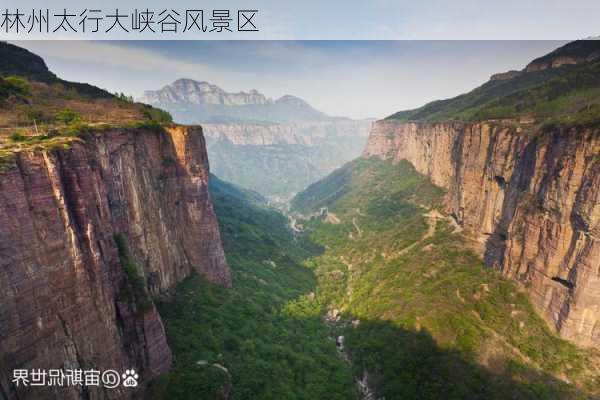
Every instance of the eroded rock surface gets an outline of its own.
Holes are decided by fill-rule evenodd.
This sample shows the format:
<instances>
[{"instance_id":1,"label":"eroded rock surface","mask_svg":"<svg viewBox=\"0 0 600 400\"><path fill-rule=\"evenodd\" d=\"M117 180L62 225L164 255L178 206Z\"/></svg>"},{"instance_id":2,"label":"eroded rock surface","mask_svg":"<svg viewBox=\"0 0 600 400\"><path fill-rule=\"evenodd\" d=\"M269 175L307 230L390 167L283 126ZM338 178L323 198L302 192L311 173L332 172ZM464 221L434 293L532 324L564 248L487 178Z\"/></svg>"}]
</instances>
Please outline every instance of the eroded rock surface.
<instances>
[{"instance_id":1,"label":"eroded rock surface","mask_svg":"<svg viewBox=\"0 0 600 400\"><path fill-rule=\"evenodd\" d=\"M135 274L145 287L141 293L157 295L170 289L195 270L211 281L226 286L231 286L230 272L225 260L216 219L208 191L209 172L204 140L200 127L174 127L164 129L114 129L87 135L67 149L29 151L18 153L0 176L0 398L14 399L19 398L129 398L135 392L130 388L106 389L99 387L50 387L16 388L11 382L14 369L86 369L122 371L134 367L144 382L168 370L171 364L171 352L167 344L163 324L151 301L141 302L139 287L136 295ZM117 246L118 236L125 242L136 273L127 273Z\"/></svg>"},{"instance_id":2,"label":"eroded rock surface","mask_svg":"<svg viewBox=\"0 0 600 400\"><path fill-rule=\"evenodd\" d=\"M446 203L447 212L454 216L461 225L484 244L483 255L486 262L522 284L529 294L535 307L562 336L582 345L600 347L600 131L590 128L551 129L542 131L526 121L513 121L509 124L494 122L470 123L419 123L384 120L375 124L363 156L376 156L395 161L405 159L411 162L419 172L428 176L436 184L447 190Z\"/></svg>"}]
</instances>

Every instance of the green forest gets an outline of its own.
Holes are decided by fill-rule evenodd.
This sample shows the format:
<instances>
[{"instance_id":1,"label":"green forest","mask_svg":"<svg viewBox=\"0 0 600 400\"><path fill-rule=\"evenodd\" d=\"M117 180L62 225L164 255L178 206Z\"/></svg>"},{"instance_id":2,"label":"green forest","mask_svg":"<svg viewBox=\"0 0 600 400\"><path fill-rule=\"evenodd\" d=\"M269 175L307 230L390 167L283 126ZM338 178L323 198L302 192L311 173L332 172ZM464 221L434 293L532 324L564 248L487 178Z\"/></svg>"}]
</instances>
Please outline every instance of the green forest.
<instances>
[{"instance_id":1,"label":"green forest","mask_svg":"<svg viewBox=\"0 0 600 400\"><path fill-rule=\"evenodd\" d=\"M234 275L233 290L211 285L196 275L179 284L175 296L158 304L175 357L174 369L152 387L156 399L224 398L229 392L232 399L353 399L369 397L391 399L585 399L597 394L598 384L588 373L593 361L575 346L555 336L533 310L527 298L515 285L483 265L452 221L437 212L443 193L404 161L396 165L377 159L361 159L351 162L294 198L292 214L302 222L305 231L294 236L288 226L288 219L278 211L268 207L261 196L212 177L211 191L227 256ZM576 380L584 385L577 387L567 382ZM342 335L343 348L335 342ZM359 381L369 389L362 393Z\"/></svg>"}]
</instances>

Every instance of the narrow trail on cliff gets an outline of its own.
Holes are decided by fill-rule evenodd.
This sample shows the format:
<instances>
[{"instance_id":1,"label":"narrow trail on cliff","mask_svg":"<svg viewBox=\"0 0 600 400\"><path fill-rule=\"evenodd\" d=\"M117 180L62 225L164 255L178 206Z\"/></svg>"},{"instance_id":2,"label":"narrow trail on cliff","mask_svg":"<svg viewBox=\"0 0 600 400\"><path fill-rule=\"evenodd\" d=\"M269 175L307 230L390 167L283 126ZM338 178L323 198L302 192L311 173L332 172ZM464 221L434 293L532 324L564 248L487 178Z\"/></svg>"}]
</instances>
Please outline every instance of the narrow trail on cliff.
<instances>
[{"instance_id":1,"label":"narrow trail on cliff","mask_svg":"<svg viewBox=\"0 0 600 400\"><path fill-rule=\"evenodd\" d=\"M428 226L426 233L417 241L395 253L393 253L386 257L388 259L393 259L404 255L423 242L432 237L435 233L437 225L438 220L450 220L452 218L442 215L438 210L434 209L423 215L426 219Z\"/></svg>"}]
</instances>

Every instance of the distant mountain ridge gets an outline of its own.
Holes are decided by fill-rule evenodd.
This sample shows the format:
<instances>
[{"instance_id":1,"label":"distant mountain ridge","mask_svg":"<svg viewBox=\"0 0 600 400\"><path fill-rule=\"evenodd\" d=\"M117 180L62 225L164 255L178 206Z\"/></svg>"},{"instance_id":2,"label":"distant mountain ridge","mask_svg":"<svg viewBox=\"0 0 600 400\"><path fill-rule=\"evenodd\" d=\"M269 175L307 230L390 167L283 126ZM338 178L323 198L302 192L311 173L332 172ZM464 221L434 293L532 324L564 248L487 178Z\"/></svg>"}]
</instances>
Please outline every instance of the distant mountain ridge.
<instances>
[{"instance_id":1,"label":"distant mountain ridge","mask_svg":"<svg viewBox=\"0 0 600 400\"><path fill-rule=\"evenodd\" d=\"M317 110L305 101L295 96L286 95L274 100L253 89L247 92L242 91L235 93L227 92L218 86L205 81L197 81L190 79L179 79L159 90L146 90L139 101L162 108L170 112L177 121L184 123L227 123L252 122L277 123L311 121L323 121L336 119Z\"/></svg>"},{"instance_id":2,"label":"distant mountain ridge","mask_svg":"<svg viewBox=\"0 0 600 400\"><path fill-rule=\"evenodd\" d=\"M285 201L298 191L349 161L359 156L365 145L372 121L329 116L315 109L304 100L292 95L285 95L277 99L270 99L257 90L230 93L209 82L179 79L159 90L146 91L140 101L167 110L177 122L187 124L202 124L212 172L223 179L245 188L253 190L275 202Z\"/></svg>"},{"instance_id":3,"label":"distant mountain ridge","mask_svg":"<svg viewBox=\"0 0 600 400\"><path fill-rule=\"evenodd\" d=\"M528 72L543 70L550 68L558 68L564 65L573 65L597 61L600 59L600 40L596 39L582 40L571 42L549 53L530 62L524 70Z\"/></svg>"},{"instance_id":4,"label":"distant mountain ridge","mask_svg":"<svg viewBox=\"0 0 600 400\"><path fill-rule=\"evenodd\" d=\"M569 43L531 62L521 71L510 71L493 75L489 81L467 93L452 98L434 101L415 109L396 112L386 119L395 121L434 122L455 121L472 122L490 120L526 119L541 123L566 124L588 124L600 121L600 40L582 40Z\"/></svg>"}]
</instances>

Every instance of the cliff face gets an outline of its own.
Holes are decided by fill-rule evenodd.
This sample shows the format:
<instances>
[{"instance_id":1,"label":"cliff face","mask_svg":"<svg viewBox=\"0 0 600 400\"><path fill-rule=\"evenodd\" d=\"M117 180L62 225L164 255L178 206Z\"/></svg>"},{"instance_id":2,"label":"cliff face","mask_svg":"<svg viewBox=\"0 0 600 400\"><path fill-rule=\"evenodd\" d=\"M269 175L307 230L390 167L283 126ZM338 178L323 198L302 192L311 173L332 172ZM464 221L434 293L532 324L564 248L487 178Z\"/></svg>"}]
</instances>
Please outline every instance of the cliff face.
<instances>
[{"instance_id":1,"label":"cliff face","mask_svg":"<svg viewBox=\"0 0 600 400\"><path fill-rule=\"evenodd\" d=\"M375 124L363 156L376 156L396 161L403 159L410 161L419 172L430 177L433 182L447 190L446 209L481 242L486 263L499 269L503 274L520 282L529 293L535 307L562 336L582 345L600 347L600 132L596 129L575 128L540 131L525 121L503 126L497 123L404 123L385 119Z\"/></svg>"},{"instance_id":2,"label":"cliff face","mask_svg":"<svg viewBox=\"0 0 600 400\"><path fill-rule=\"evenodd\" d=\"M280 124L202 124L207 140L227 138L234 145L254 145L259 146L282 145L293 145L316 146L329 138L367 138L372 122L368 120L348 120L342 119L337 121L303 122Z\"/></svg>"},{"instance_id":3,"label":"cliff face","mask_svg":"<svg viewBox=\"0 0 600 400\"><path fill-rule=\"evenodd\" d=\"M134 367L144 381L168 370L172 361L161 319L147 295L163 293L195 270L211 281L226 286L231 286L231 278L221 245L217 222L208 192L208 163L203 135L199 127L172 127L164 130L134 129L115 129L103 132L87 134L83 141L74 143L69 149L26 151L17 154L0 175L0 353L0 393L3 398L129 398L134 391L127 388L112 389L71 387L17 388L11 382L13 369L113 369L119 371Z\"/></svg>"},{"instance_id":4,"label":"cliff face","mask_svg":"<svg viewBox=\"0 0 600 400\"><path fill-rule=\"evenodd\" d=\"M358 121L342 119L333 121L321 121L272 124L202 124L206 134L212 172L225 180L256 191L275 201L282 201L349 161L359 156L365 145L371 123L368 119Z\"/></svg>"},{"instance_id":5,"label":"cliff face","mask_svg":"<svg viewBox=\"0 0 600 400\"><path fill-rule=\"evenodd\" d=\"M536 59L529 63L525 69L526 72L540 71L548 69L558 68L565 65L572 65L592 62L600 59L600 42L596 39L590 40L582 40L569 43L561 47L550 53Z\"/></svg>"}]
</instances>

